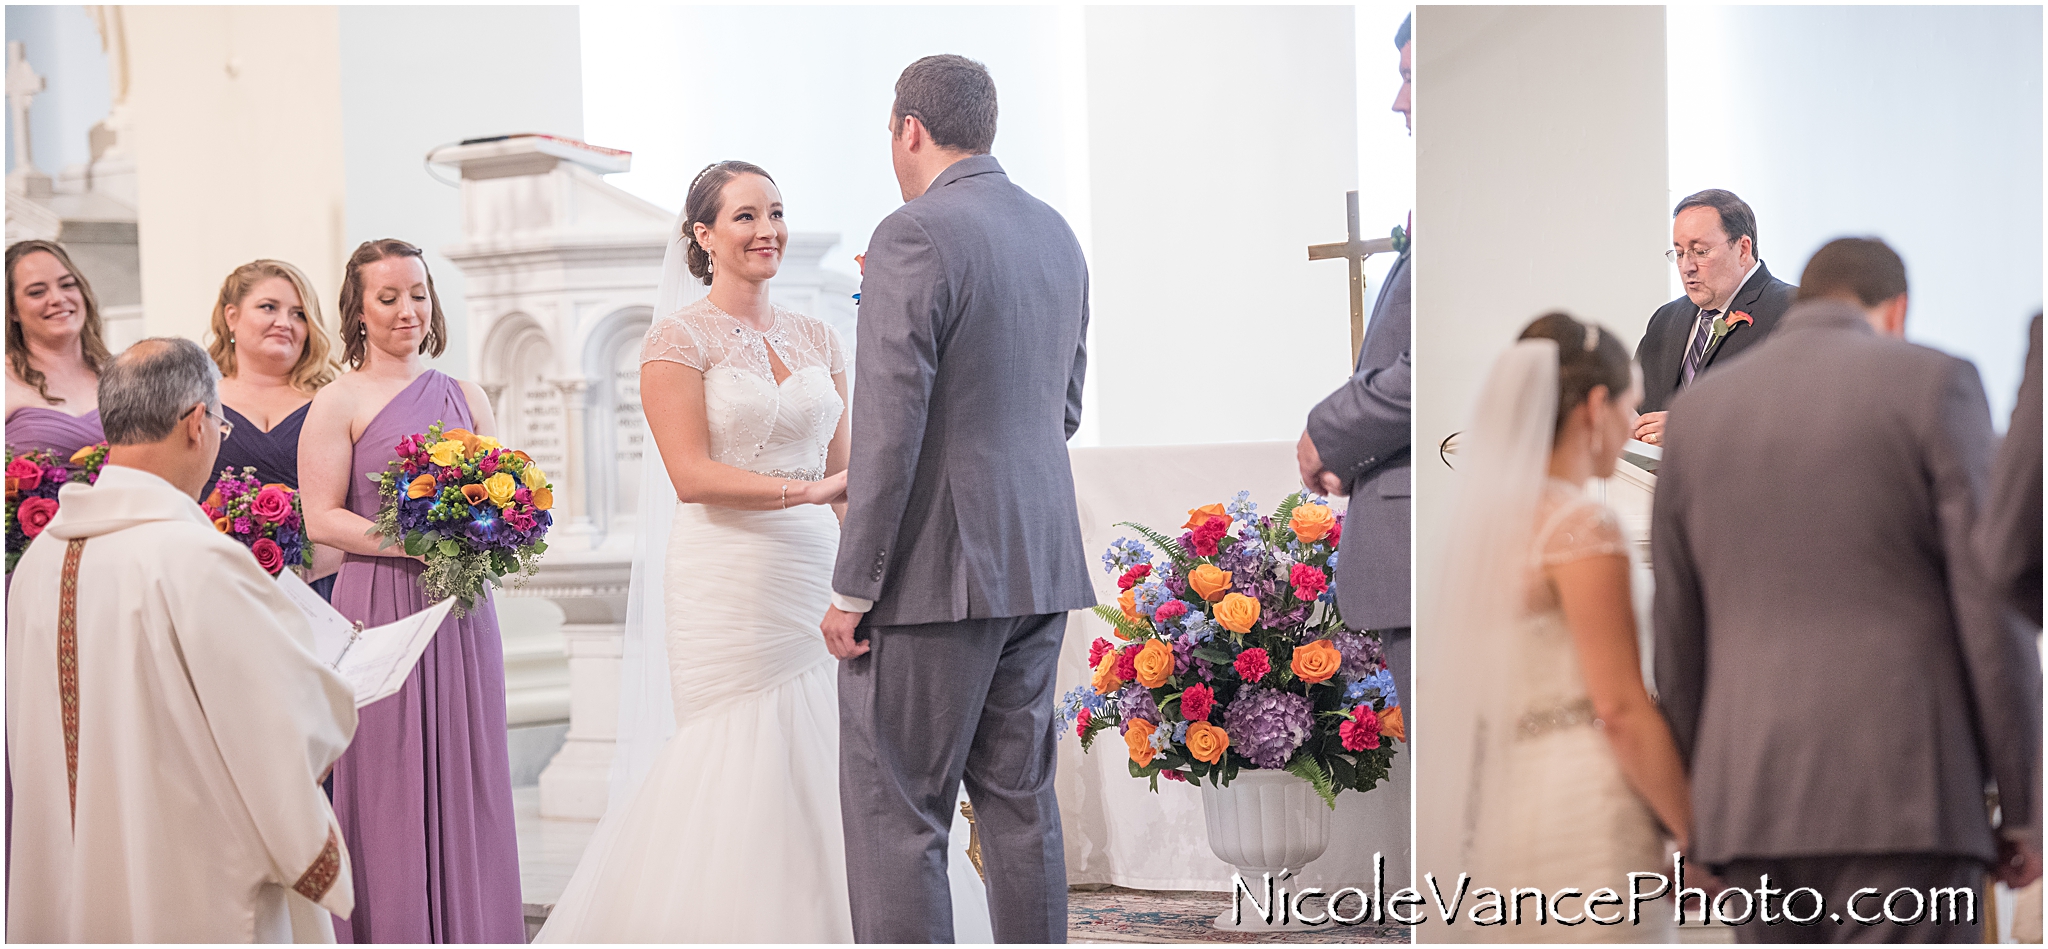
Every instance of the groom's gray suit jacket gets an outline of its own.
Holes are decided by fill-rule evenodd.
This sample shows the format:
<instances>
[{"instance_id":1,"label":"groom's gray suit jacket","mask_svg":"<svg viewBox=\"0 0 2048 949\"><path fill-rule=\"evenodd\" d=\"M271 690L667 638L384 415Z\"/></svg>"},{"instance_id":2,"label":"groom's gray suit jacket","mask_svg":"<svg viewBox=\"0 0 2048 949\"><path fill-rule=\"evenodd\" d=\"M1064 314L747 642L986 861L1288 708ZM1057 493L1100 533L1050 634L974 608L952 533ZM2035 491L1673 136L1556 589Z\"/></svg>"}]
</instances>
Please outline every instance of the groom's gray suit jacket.
<instances>
[{"instance_id":1,"label":"groom's gray suit jacket","mask_svg":"<svg viewBox=\"0 0 2048 949\"><path fill-rule=\"evenodd\" d=\"M1079 426L1084 371L1088 276L1080 246L1062 216L1012 183L993 156L963 158L940 174L925 193L884 219L870 240L860 298L847 505L832 585L839 594L875 601L864 624L890 626L1056 613L1093 606L1066 442Z\"/></svg>"},{"instance_id":2,"label":"groom's gray suit jacket","mask_svg":"<svg viewBox=\"0 0 2048 949\"><path fill-rule=\"evenodd\" d=\"M1995 842L1984 805L1986 781L1996 779L2008 828L2039 836L2041 677L2037 644L2004 598L1995 595L1971 546L1973 524L1985 499L1992 438L1987 402L1974 366L1940 352L1875 333L1854 305L1822 299L1793 306L1770 339L1676 395L1653 507L1655 669L1660 699L1690 773L1694 807L1694 857L1711 865L1732 859L1887 854L1945 854L1992 860Z\"/></svg>"}]
</instances>

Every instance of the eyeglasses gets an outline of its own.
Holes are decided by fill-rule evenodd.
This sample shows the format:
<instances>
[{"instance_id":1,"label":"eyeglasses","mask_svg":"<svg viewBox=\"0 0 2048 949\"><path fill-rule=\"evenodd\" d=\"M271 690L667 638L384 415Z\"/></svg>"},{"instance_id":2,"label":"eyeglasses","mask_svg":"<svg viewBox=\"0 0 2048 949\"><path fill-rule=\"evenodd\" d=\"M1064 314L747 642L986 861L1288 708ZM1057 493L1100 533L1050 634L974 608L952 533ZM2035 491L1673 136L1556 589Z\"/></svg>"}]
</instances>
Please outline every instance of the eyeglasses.
<instances>
[{"instance_id":1,"label":"eyeglasses","mask_svg":"<svg viewBox=\"0 0 2048 949\"><path fill-rule=\"evenodd\" d=\"M1714 250L1724 244L1715 244L1703 250L1694 251L1674 248L1665 251L1663 255L1668 261L1676 265L1689 258L1703 266L1712 257ZM1727 244L1735 244L1735 238L1722 243Z\"/></svg>"},{"instance_id":2,"label":"eyeglasses","mask_svg":"<svg viewBox=\"0 0 2048 949\"><path fill-rule=\"evenodd\" d=\"M208 418L212 419L217 423L222 439L229 437L234 429L234 425L232 421L225 419L224 415L217 413L211 408L207 408L205 412ZM180 421L192 413L192 409L189 409L179 417ZM193 408L199 408L200 404L195 404Z\"/></svg>"}]
</instances>

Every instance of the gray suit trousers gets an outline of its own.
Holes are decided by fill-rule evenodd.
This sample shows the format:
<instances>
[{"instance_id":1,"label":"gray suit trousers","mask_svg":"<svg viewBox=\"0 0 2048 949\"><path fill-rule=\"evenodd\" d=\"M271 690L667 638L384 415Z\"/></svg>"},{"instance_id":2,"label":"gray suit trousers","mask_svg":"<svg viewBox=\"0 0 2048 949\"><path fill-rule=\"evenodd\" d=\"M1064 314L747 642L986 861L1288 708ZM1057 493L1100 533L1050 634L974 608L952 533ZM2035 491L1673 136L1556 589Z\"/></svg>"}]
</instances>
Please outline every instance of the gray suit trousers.
<instances>
[{"instance_id":1,"label":"gray suit trousers","mask_svg":"<svg viewBox=\"0 0 2048 949\"><path fill-rule=\"evenodd\" d=\"M964 779L980 834L994 938L997 943L1064 943L1067 935L1067 884L1061 826L1054 786L1056 759L1054 708L1055 671L1067 617L1063 613L905 626L863 627L871 651L841 664L839 687L841 729L840 789L855 940L864 943L952 943L951 897L946 867L948 837L960 785Z\"/></svg>"},{"instance_id":2,"label":"gray suit trousers","mask_svg":"<svg viewBox=\"0 0 2048 949\"><path fill-rule=\"evenodd\" d=\"M1781 920L1771 925L1756 919L1735 928L1738 943L1982 943L1986 910L1982 899L1987 867L1976 858L1947 854L1872 854L1731 860L1719 876L1729 886L1756 892L1762 874L1769 873L1772 890L1786 892L1808 886L1825 896L1827 912L1809 926ZM1968 907L1975 922L1952 922L1951 911L1962 913L1964 900L1928 899L1930 889L1969 889ZM1912 920L1919 909L1921 921L1911 925L1858 922L1851 914L1864 919L1883 918L1885 900L1902 887L1918 893L1900 893L1893 903L1896 918ZM1790 909L1801 918L1812 914L1811 895L1801 894ZM1784 915L1783 895L1771 898L1774 916ZM1697 919L1698 905L1690 901L1684 906L1688 919ZM1851 907L1858 889L1876 889L1876 895L1866 894ZM1741 912L1741 901L1731 898L1727 912Z\"/></svg>"}]
</instances>

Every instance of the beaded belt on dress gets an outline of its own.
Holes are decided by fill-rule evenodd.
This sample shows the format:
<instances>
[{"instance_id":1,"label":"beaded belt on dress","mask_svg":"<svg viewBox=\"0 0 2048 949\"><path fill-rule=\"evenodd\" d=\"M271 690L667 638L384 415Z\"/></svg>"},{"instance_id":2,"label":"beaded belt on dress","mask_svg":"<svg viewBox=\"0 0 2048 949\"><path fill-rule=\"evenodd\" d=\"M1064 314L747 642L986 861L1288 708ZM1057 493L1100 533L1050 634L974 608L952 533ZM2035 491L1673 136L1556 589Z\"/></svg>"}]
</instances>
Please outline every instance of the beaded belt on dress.
<instances>
[{"instance_id":1,"label":"beaded belt on dress","mask_svg":"<svg viewBox=\"0 0 2048 949\"><path fill-rule=\"evenodd\" d=\"M807 469L775 469L759 473L769 477L812 482L821 481L825 473L823 468L811 468Z\"/></svg>"},{"instance_id":2,"label":"beaded belt on dress","mask_svg":"<svg viewBox=\"0 0 2048 949\"><path fill-rule=\"evenodd\" d=\"M1521 716L1517 724L1516 737L1521 740L1530 740L1541 737L1555 731L1590 723L1597 719L1590 698L1583 697L1574 701L1558 704L1545 709L1529 712Z\"/></svg>"}]
</instances>

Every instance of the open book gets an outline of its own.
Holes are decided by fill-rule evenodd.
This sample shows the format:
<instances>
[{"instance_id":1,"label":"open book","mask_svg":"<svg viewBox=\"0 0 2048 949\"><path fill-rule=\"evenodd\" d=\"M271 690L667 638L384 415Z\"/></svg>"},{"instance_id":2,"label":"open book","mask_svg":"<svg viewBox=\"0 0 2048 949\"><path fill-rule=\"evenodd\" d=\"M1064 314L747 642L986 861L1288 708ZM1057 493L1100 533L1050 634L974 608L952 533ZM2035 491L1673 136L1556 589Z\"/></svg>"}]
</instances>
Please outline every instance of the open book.
<instances>
[{"instance_id":1,"label":"open book","mask_svg":"<svg viewBox=\"0 0 2048 949\"><path fill-rule=\"evenodd\" d=\"M355 691L355 705L359 709L398 692L452 606L453 598L443 600L414 615L375 628L363 629L337 612L290 569L279 572L278 581L285 593L303 611L313 629L315 654L342 675Z\"/></svg>"}]
</instances>

